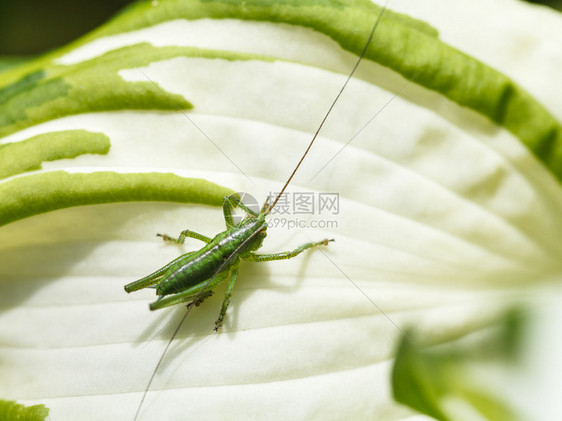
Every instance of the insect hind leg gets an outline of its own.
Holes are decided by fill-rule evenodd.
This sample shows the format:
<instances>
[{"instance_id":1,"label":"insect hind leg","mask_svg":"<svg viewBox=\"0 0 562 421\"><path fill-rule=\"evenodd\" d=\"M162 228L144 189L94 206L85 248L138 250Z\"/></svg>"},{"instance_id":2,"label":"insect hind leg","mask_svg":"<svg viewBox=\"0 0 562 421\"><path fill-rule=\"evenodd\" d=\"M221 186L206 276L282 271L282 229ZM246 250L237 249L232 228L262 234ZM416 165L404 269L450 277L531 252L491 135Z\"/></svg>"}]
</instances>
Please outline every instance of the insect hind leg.
<instances>
[{"instance_id":1,"label":"insect hind leg","mask_svg":"<svg viewBox=\"0 0 562 421\"><path fill-rule=\"evenodd\" d=\"M270 254L261 254L251 253L243 257L243 259L256 262L262 262L278 260L290 259L294 257L308 249L319 246L327 246L329 242L336 241L333 239L325 239L318 242L312 242L306 243L295 249L291 251L288 251Z\"/></svg>"}]
</instances>

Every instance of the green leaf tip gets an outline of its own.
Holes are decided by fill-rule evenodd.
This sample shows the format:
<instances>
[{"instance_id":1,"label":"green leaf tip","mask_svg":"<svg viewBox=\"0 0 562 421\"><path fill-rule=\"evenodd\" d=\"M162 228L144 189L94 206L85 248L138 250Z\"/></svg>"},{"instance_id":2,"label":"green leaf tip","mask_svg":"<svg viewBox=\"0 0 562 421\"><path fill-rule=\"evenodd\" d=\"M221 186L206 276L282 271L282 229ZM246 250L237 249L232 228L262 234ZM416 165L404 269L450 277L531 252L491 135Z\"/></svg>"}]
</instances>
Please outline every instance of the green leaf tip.
<instances>
[{"instance_id":1,"label":"green leaf tip","mask_svg":"<svg viewBox=\"0 0 562 421\"><path fill-rule=\"evenodd\" d=\"M0 420L5 421L44 421L49 414L49 409L42 404L30 406L25 406L14 401L0 400Z\"/></svg>"},{"instance_id":2,"label":"green leaf tip","mask_svg":"<svg viewBox=\"0 0 562 421\"><path fill-rule=\"evenodd\" d=\"M70 173L63 171L53 171L14 178L0 184L0 225L2 225L40 213L75 206L117 202L140 201L162 201L203 204L220 206L224 197L233 191L201 179L185 178L169 173L118 173L106 171L90 173Z\"/></svg>"},{"instance_id":3,"label":"green leaf tip","mask_svg":"<svg viewBox=\"0 0 562 421\"><path fill-rule=\"evenodd\" d=\"M0 180L5 178L28 171L41 169L41 162L72 158L85 154L108 154L110 147L109 137L101 133L93 133L86 130L68 130L66 131L50 132L32 137L23 141L3 144L0 150Z\"/></svg>"},{"instance_id":4,"label":"green leaf tip","mask_svg":"<svg viewBox=\"0 0 562 421\"><path fill-rule=\"evenodd\" d=\"M415 345L411 344L406 338L403 338L399 346L392 372L392 383L394 399L422 413L441 421L452 421L441 410L437 402L439 397L442 392L443 385L439 376L435 376L434 371L434 366L438 364L433 358L422 355Z\"/></svg>"},{"instance_id":5,"label":"green leaf tip","mask_svg":"<svg viewBox=\"0 0 562 421\"><path fill-rule=\"evenodd\" d=\"M472 346L426 349L420 348L404 337L399 344L391 376L392 387L395 400L440 421L453 421L464 418L459 415L464 412L462 408L448 404L452 401L460 401L484 419L499 421L515 421L520 419L513 410L485 387L486 380L476 376L476 382L469 372L479 365L487 367L492 363L509 364L512 369L523 343L522 338L525 322L520 311L514 309L506 314L497 330L482 342Z\"/></svg>"}]
</instances>

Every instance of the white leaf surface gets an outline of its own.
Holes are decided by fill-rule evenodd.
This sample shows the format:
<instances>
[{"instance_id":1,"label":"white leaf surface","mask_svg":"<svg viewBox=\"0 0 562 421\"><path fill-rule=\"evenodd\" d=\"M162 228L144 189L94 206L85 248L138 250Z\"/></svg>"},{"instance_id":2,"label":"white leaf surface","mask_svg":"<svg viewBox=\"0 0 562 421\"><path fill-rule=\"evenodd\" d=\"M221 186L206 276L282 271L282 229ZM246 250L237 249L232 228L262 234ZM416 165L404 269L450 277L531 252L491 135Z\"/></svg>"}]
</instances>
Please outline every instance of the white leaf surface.
<instances>
[{"instance_id":1,"label":"white leaf surface","mask_svg":"<svg viewBox=\"0 0 562 421\"><path fill-rule=\"evenodd\" d=\"M335 243L292 260L265 264L243 264L222 333L212 332L224 288L191 313L167 355L148 394L139 419L361 419L421 421L427 419L392 401L389 376L396 344L405 329L413 326L425 345L440 344L490 329L513 302L529 301L537 284L547 284L562 278L562 188L546 168L509 133L475 113L411 83L395 98L405 81L390 71L365 61L358 79L352 81L290 188L290 192L339 193L339 214L290 215L305 228L281 229L283 215L274 215L263 252L285 251L311 239L336 238ZM0 229L0 372L0 396L26 404L45 403L51 410L50 420L131 419L159 357L183 310L147 311L154 294L149 291L126 295L122 286L154 270L183 252L200 246L192 239L183 248L161 242L154 234L161 232L175 235L187 227L210 237L224 229L221 208L163 203L125 203L64 209L17 221ZM203 178L255 196L260 201L280 189L346 77L354 58L324 36L288 25L204 20L172 22L87 45L59 60L66 65L142 39L162 46L204 42L221 47L221 28L232 29L246 52L282 51L278 56L294 61L230 61L218 59L181 58L159 61L140 69L122 69L120 76L129 81L152 79L169 92L184 95L195 107L187 114L215 144L209 142L181 112L122 111L84 114L52 120L6 137L9 142L57 129L83 128L105 133L112 142L108 156L91 155L45 163L43 171L68 170L162 171ZM428 21L441 30L443 39L505 72L529 90L560 119L562 104L555 88L562 52L552 44L562 36L561 16L513 0L458 2L397 0L390 6ZM376 119L342 150L343 146L381 109ZM240 51L234 41L225 48Z\"/></svg>"}]
</instances>

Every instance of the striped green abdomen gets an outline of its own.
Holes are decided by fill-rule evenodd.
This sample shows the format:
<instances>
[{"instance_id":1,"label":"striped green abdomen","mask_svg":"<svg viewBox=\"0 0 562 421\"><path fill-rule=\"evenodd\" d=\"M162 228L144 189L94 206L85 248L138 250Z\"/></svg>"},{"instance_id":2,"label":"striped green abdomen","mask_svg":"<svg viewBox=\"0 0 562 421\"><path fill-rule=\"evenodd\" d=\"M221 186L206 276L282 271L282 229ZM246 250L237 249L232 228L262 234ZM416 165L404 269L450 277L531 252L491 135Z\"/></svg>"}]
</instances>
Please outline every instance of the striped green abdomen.
<instances>
[{"instance_id":1,"label":"striped green abdomen","mask_svg":"<svg viewBox=\"0 0 562 421\"><path fill-rule=\"evenodd\" d=\"M215 275L221 266L230 258L230 260L223 270L238 262L240 256L260 247L265 235L265 223L259 219L254 219L242 223L226 231L220 233L201 249L192 253L185 260L179 259L170 267L156 287L157 295L162 296L181 292L186 289L208 280Z\"/></svg>"}]
</instances>

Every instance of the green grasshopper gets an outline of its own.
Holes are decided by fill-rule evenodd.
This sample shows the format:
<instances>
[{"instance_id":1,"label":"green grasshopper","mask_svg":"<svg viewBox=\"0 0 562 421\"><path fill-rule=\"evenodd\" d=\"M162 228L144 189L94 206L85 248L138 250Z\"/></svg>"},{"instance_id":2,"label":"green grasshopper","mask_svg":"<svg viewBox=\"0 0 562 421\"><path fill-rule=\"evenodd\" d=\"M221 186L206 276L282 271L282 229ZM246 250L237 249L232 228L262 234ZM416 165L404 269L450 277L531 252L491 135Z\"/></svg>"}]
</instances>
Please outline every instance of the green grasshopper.
<instances>
[{"instance_id":1,"label":"green grasshopper","mask_svg":"<svg viewBox=\"0 0 562 421\"><path fill-rule=\"evenodd\" d=\"M277 200L270 206L265 202L259 214L244 205L237 194L225 197L223 203L223 211L227 229L211 238L190 230L184 230L177 239L164 234L157 234L165 240L183 244L186 238L195 238L207 244L199 250L184 254L151 274L125 286L125 291L130 292L149 287L154 287L159 298L149 306L153 310L187 302L188 307L197 306L206 298L212 295L213 289L229 278L228 286L214 330L218 331L223 322L238 275L238 267L241 259L256 262L263 262L293 258L307 249L322 245L328 245L328 238L318 242L309 242L291 251L269 254L257 254L253 252L260 248L266 235L267 225L265 218L272 209ZM247 216L236 225L233 219L233 203L247 212Z\"/></svg>"},{"instance_id":2,"label":"green grasshopper","mask_svg":"<svg viewBox=\"0 0 562 421\"><path fill-rule=\"evenodd\" d=\"M181 244L189 237L203 241L207 244L199 250L184 254L151 274L125 286L125 291L130 292L149 287L155 287L159 298L149 306L153 310L187 302L187 311L173 333L154 370L146 388L134 418L136 421L148 391L158 369L170 345L193 306L198 306L206 298L212 295L214 288L227 279L229 283L214 330L217 331L222 326L238 274L238 267L241 259L258 262L287 259L294 257L306 250L321 245L327 245L331 240L326 239L318 242L309 242L291 251L269 254L257 254L253 252L260 248L266 235L267 225L265 218L275 205L288 185L296 170L296 168L280 193L270 207L266 200L259 214L244 205L237 194L224 197L223 210L227 229L211 238L189 230L184 230L177 239L164 234L157 234L167 241L174 241ZM248 215L235 225L233 217L233 203L245 211Z\"/></svg>"}]
</instances>

